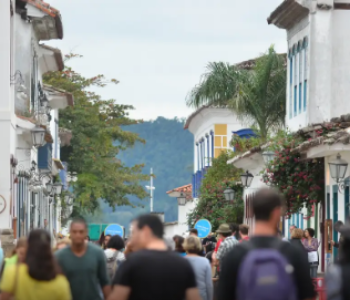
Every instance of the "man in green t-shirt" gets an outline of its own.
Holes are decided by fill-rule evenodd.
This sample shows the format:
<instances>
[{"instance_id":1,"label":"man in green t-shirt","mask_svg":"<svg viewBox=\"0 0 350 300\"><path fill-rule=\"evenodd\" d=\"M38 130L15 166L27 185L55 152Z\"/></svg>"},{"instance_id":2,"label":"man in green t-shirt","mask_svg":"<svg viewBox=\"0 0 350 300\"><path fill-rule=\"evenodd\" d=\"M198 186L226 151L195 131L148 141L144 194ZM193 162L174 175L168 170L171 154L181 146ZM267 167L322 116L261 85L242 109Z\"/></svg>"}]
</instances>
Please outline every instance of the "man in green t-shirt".
<instances>
[{"instance_id":1,"label":"man in green t-shirt","mask_svg":"<svg viewBox=\"0 0 350 300\"><path fill-rule=\"evenodd\" d=\"M103 250L91 243L85 243L85 239L87 235L87 223L82 219L72 220L70 228L70 237L72 242L71 246L60 250L56 253L56 257L63 272L66 276L70 284L73 300L100 300L107 299L111 289L107 271L106 259Z\"/></svg>"}]
</instances>

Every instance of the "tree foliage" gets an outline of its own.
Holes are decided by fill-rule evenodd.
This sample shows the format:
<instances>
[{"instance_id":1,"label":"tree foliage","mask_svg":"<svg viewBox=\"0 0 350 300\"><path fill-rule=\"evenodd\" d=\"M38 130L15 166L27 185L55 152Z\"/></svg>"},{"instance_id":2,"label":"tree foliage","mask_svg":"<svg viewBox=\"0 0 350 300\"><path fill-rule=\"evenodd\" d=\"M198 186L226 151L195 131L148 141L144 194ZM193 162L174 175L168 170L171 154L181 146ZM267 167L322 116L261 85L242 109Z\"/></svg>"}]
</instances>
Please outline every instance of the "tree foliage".
<instances>
[{"instance_id":1,"label":"tree foliage","mask_svg":"<svg viewBox=\"0 0 350 300\"><path fill-rule=\"evenodd\" d=\"M198 203L194 210L189 214L188 219L189 226L193 227L196 221L200 219L206 219L210 221L214 230L216 230L221 223L242 223L243 219L244 206L243 197L243 188L240 182L240 177L241 171L230 164L226 164L230 156L229 153L224 152L217 158L213 160L213 165L208 170L202 182L199 193L199 198ZM235 191L235 200L231 202L225 200L224 191L228 186Z\"/></svg>"},{"instance_id":2,"label":"tree foliage","mask_svg":"<svg viewBox=\"0 0 350 300\"><path fill-rule=\"evenodd\" d=\"M168 196L166 192L175 188L191 183L193 170L193 135L187 130L183 130L184 124L184 120L175 118L169 119L162 117L158 117L157 119L133 125L127 126L128 130L137 134L142 138L146 140L147 144L138 143L132 149L128 149L119 153L117 157L123 161L126 166L132 166L141 162L145 164L144 172L149 174L151 166L155 175L154 182L154 210L159 212L164 212L166 222L175 221L178 219L178 211L177 200ZM95 214L87 218L90 222L105 223L117 222L127 228L131 220L141 213L149 212L149 198L145 198L148 200L141 203L144 207L139 207L133 208L129 206L119 207L117 211L113 211L109 206L101 202L101 214ZM136 197L129 195L128 200L136 205L140 202ZM149 185L149 176L146 182L140 183L143 185Z\"/></svg>"},{"instance_id":3,"label":"tree foliage","mask_svg":"<svg viewBox=\"0 0 350 300\"><path fill-rule=\"evenodd\" d=\"M104 100L96 93L88 90L93 87L102 87L110 83L117 83L116 79L108 80L101 74L88 79L70 68L66 67L63 72L49 72L44 77L44 82L56 88L62 89L74 95L74 106L60 111L59 116L59 126L71 130L73 135L70 146L61 147L61 160L68 162L69 170L78 173L78 181L73 184L76 204L84 210L93 211L98 205L98 199L103 199L112 207L120 205L131 205L127 195L134 195L141 199L147 195L139 182L147 178L142 173L142 164L127 166L116 157L120 151L129 149L139 142L145 143L137 134L124 130L124 126L140 123L130 118L128 112L134 107L126 105L118 104L114 99ZM66 56L67 60L78 56L72 54Z\"/></svg>"},{"instance_id":4,"label":"tree foliage","mask_svg":"<svg viewBox=\"0 0 350 300\"><path fill-rule=\"evenodd\" d=\"M255 67L251 70L240 69L236 66L232 66L224 63L210 63L207 68L207 73L203 75L200 83L191 91L187 100L187 105L197 108L202 105L226 105L234 111L240 119L248 124L257 128L260 136L265 140L269 133L284 124L284 120L286 111L285 106L286 84L286 73L285 56L277 53L272 46L268 51L256 60Z\"/></svg>"}]
</instances>

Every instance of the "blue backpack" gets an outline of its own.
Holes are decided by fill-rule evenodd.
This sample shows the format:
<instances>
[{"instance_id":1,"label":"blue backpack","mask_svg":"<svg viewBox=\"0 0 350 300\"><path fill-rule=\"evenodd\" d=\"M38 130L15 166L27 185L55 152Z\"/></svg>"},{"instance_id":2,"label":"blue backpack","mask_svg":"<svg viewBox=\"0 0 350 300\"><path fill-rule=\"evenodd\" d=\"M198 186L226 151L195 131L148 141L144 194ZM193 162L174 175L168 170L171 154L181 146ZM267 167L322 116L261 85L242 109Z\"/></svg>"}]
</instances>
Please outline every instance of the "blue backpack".
<instances>
[{"instance_id":1,"label":"blue backpack","mask_svg":"<svg viewBox=\"0 0 350 300\"><path fill-rule=\"evenodd\" d=\"M255 248L252 242L247 242L241 245L249 250L249 251L240 266L238 276L239 274L237 285L237 300L297 300L297 290L293 276L294 268L279 251L283 244L281 241L277 241L275 247L271 248Z\"/></svg>"}]
</instances>

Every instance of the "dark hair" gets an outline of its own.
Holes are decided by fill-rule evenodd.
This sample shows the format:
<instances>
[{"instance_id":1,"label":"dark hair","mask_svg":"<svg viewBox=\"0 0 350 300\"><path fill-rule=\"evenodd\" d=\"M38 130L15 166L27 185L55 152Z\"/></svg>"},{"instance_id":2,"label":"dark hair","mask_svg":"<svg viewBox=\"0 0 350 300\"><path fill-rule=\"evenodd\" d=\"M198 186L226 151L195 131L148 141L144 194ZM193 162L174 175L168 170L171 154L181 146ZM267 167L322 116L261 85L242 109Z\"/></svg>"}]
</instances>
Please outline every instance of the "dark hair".
<instances>
[{"instance_id":1,"label":"dark hair","mask_svg":"<svg viewBox=\"0 0 350 300\"><path fill-rule=\"evenodd\" d=\"M340 227L345 224L341 221L337 221L334 225L334 227L335 231L339 231Z\"/></svg>"},{"instance_id":2,"label":"dark hair","mask_svg":"<svg viewBox=\"0 0 350 300\"><path fill-rule=\"evenodd\" d=\"M36 280L41 281L50 281L56 278L57 274L61 273L58 265L53 255L51 247L51 239L49 234L46 230L40 229L36 229L31 231L28 238L28 243L26 255L25 262L28 268L28 272L30 277Z\"/></svg>"},{"instance_id":3,"label":"dark hair","mask_svg":"<svg viewBox=\"0 0 350 300\"><path fill-rule=\"evenodd\" d=\"M283 206L284 201L280 194L275 191L271 189L268 189L264 188L266 189L261 189L254 195L256 196L252 198L252 206L253 212L257 221L267 221L270 219L272 211Z\"/></svg>"},{"instance_id":4,"label":"dark hair","mask_svg":"<svg viewBox=\"0 0 350 300\"><path fill-rule=\"evenodd\" d=\"M244 235L248 235L249 231L249 226L245 224L241 224L240 226L239 224L239 232L243 234Z\"/></svg>"},{"instance_id":5,"label":"dark hair","mask_svg":"<svg viewBox=\"0 0 350 300\"><path fill-rule=\"evenodd\" d=\"M185 251L183 247L184 239L182 236L177 235L173 238L175 242L175 251L180 253L184 253Z\"/></svg>"},{"instance_id":6,"label":"dark hair","mask_svg":"<svg viewBox=\"0 0 350 300\"><path fill-rule=\"evenodd\" d=\"M197 235L198 237L198 230L195 228L191 229L190 228L190 233L193 234Z\"/></svg>"},{"instance_id":7,"label":"dark hair","mask_svg":"<svg viewBox=\"0 0 350 300\"><path fill-rule=\"evenodd\" d=\"M145 214L140 216L133 220L137 223L137 228L142 230L145 226L149 227L151 231L154 236L160 239L163 239L164 231L164 227L159 217L154 215L149 214Z\"/></svg>"},{"instance_id":8,"label":"dark hair","mask_svg":"<svg viewBox=\"0 0 350 300\"><path fill-rule=\"evenodd\" d=\"M315 230L312 228L306 228L305 231L309 231L308 232L310 236L310 237L314 237L315 233Z\"/></svg>"},{"instance_id":9,"label":"dark hair","mask_svg":"<svg viewBox=\"0 0 350 300\"><path fill-rule=\"evenodd\" d=\"M350 262L350 239L345 237L342 243L340 243L340 253L341 255L339 261L340 264L349 264Z\"/></svg>"},{"instance_id":10,"label":"dark hair","mask_svg":"<svg viewBox=\"0 0 350 300\"><path fill-rule=\"evenodd\" d=\"M227 232L225 233L221 233L219 234L225 237L225 238L233 235L232 234L232 233Z\"/></svg>"},{"instance_id":11,"label":"dark hair","mask_svg":"<svg viewBox=\"0 0 350 300\"><path fill-rule=\"evenodd\" d=\"M78 217L79 218L74 218L71 223L70 226L71 228L73 224L83 224L87 230L88 226L87 223L84 218Z\"/></svg>"},{"instance_id":12,"label":"dark hair","mask_svg":"<svg viewBox=\"0 0 350 300\"><path fill-rule=\"evenodd\" d=\"M232 224L229 224L229 226L232 232L237 240L240 240L239 229L239 228L238 224L234 223L230 223Z\"/></svg>"},{"instance_id":13,"label":"dark hair","mask_svg":"<svg viewBox=\"0 0 350 300\"><path fill-rule=\"evenodd\" d=\"M92 241L91 240L88 234L87 237L86 237L88 241Z\"/></svg>"},{"instance_id":14,"label":"dark hair","mask_svg":"<svg viewBox=\"0 0 350 300\"><path fill-rule=\"evenodd\" d=\"M118 235L113 235L107 244L107 249L109 248L118 250L118 251L123 249L125 248L125 244L122 238Z\"/></svg>"},{"instance_id":15,"label":"dark hair","mask_svg":"<svg viewBox=\"0 0 350 300\"><path fill-rule=\"evenodd\" d=\"M97 243L99 244L97 245L103 246L104 244L105 237L104 230L101 234L99 239Z\"/></svg>"}]
</instances>

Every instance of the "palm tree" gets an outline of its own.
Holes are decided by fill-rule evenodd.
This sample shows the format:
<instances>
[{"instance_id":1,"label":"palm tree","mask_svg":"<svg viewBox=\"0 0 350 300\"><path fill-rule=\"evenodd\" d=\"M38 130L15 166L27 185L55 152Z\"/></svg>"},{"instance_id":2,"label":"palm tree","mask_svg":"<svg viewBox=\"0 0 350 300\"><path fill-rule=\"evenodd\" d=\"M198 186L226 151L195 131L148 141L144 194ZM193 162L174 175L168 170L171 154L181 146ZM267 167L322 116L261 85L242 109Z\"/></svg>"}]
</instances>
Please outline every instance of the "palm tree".
<instances>
[{"instance_id":1,"label":"palm tree","mask_svg":"<svg viewBox=\"0 0 350 300\"><path fill-rule=\"evenodd\" d=\"M221 63L211 63L208 67L209 72L205 74L202 81L191 92L187 101L188 106L198 107L202 105L226 105L236 112L237 116L251 126L257 127L261 138L266 139L269 133L284 124L286 109L286 72L285 55L277 54L273 47L270 47L267 53L263 55L256 60L256 64L252 71L242 69Z\"/></svg>"},{"instance_id":2,"label":"palm tree","mask_svg":"<svg viewBox=\"0 0 350 300\"><path fill-rule=\"evenodd\" d=\"M241 75L244 71L234 66L232 66L227 63L219 62L211 62L206 66L207 72L203 74L199 84L195 86L188 96L186 101L188 106L197 108L203 105L227 105L228 101L236 94L237 88L237 84Z\"/></svg>"}]
</instances>

